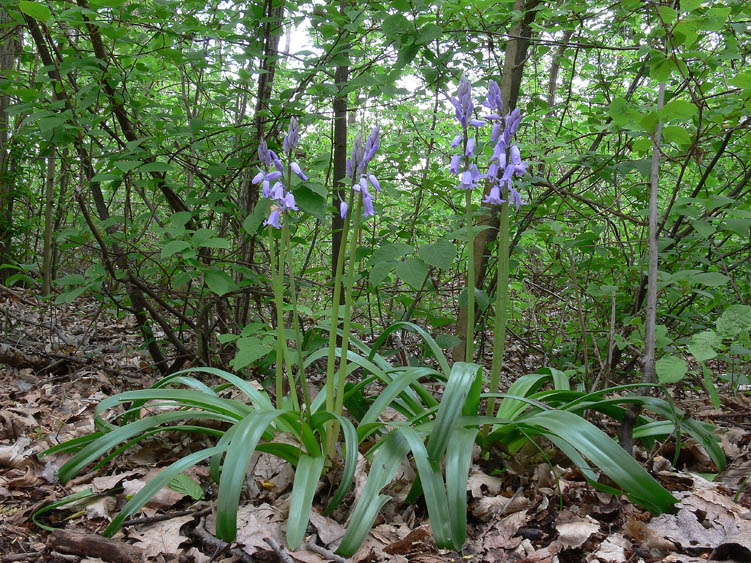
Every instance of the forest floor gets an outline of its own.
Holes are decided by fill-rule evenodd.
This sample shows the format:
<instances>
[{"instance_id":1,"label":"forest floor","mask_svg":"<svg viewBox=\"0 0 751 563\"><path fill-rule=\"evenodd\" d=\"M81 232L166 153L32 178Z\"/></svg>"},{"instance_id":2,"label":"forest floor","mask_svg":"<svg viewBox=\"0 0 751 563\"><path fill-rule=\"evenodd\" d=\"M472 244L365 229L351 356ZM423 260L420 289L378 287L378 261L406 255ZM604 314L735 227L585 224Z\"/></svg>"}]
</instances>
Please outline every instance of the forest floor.
<instances>
[{"instance_id":1,"label":"forest floor","mask_svg":"<svg viewBox=\"0 0 751 563\"><path fill-rule=\"evenodd\" d=\"M56 474L70 454L41 455L48 447L93 431L93 409L99 401L117 392L147 387L154 382L133 321L110 319L96 302L78 299L73 305L51 306L32 295L1 288L0 309L4 317L4 332L0 347L0 561L196 561L342 561L331 554L342 536L345 511L338 520L319 514L329 487L323 482L303 547L291 554L284 549L284 528L293 474L291 466L265 454L255 455L247 476L247 493L241 501L237 542L228 545L213 536L215 492L204 465L188 473L192 485L163 489L111 539L100 534L126 501L164 466L186 454L192 445L186 438L157 434L96 470L92 469L62 486ZM725 389L721 394L722 406L716 410L704 395L676 397L678 405L698 419L717 424L729 465L719 476L704 452L689 441L682 448L676 469L670 463L676 446L669 442L652 451L639 451L640 460L667 489L680 499L676 514L652 515L620 496L596 492L564 458L538 459L525 451L511 459L474 460L468 486L468 538L462 553L436 549L423 505L403 504L414 472L406 462L390 487L392 497L360 551L349 560L358 562L521 561L531 562L576 561L580 562L751 560L751 483L744 481L751 473L751 394ZM38 515L38 521L56 531L43 530L31 520L36 511L68 495L88 489L99 494L84 504L66 504ZM362 486L366 463L359 469L355 489ZM612 433L615 428L597 419L602 428Z\"/></svg>"}]
</instances>

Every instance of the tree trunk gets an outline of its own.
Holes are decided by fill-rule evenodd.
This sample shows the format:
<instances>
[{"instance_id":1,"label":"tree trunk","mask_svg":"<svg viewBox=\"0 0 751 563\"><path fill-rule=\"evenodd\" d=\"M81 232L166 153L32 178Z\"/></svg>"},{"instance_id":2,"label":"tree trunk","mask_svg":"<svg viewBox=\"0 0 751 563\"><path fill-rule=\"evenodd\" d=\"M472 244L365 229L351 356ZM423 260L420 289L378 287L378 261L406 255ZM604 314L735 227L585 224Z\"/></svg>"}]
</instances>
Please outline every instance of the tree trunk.
<instances>
[{"instance_id":1,"label":"tree trunk","mask_svg":"<svg viewBox=\"0 0 751 563\"><path fill-rule=\"evenodd\" d=\"M43 243L42 284L42 296L48 296L51 292L52 274L52 246L53 224L54 191L55 179L55 163L54 152L47 157L47 172L45 180L44 228Z\"/></svg>"},{"instance_id":2,"label":"tree trunk","mask_svg":"<svg viewBox=\"0 0 751 563\"><path fill-rule=\"evenodd\" d=\"M508 41L500 84L505 109L507 113L515 109L518 100L523 71L532 32L531 25L538 11L534 9L542 0L515 0L514 11L524 11L524 17L511 28ZM483 206L483 212L476 223L480 226L488 225L492 228L483 230L476 235L474 241L474 287L482 287L486 275L489 256L488 246L497 238L499 223L498 210L496 206ZM468 312L466 305L460 306L455 335L462 341L452 350L454 361L463 361L465 354ZM484 196L489 194L491 186L485 185Z\"/></svg>"},{"instance_id":3,"label":"tree trunk","mask_svg":"<svg viewBox=\"0 0 751 563\"><path fill-rule=\"evenodd\" d=\"M339 94L334 98L333 105L334 118L333 187L332 201L334 208L332 216L332 281L336 275L339 250L342 243L342 232L344 221L340 214L340 203L346 199L345 186L347 152L347 94L342 92L348 80L349 60L347 48L339 51L339 56L344 59L343 63L335 68L335 84ZM344 13L345 4L344 0L340 0L340 11Z\"/></svg>"},{"instance_id":4,"label":"tree trunk","mask_svg":"<svg viewBox=\"0 0 751 563\"><path fill-rule=\"evenodd\" d=\"M13 233L12 226L12 213L14 202L15 180L14 161L10 145L8 106L10 100L8 95L3 93L0 97L0 265L13 262L11 246ZM20 29L6 11L0 6L0 80L9 80L7 73L13 70L20 46ZM11 270L0 269L0 283L4 283Z\"/></svg>"}]
</instances>

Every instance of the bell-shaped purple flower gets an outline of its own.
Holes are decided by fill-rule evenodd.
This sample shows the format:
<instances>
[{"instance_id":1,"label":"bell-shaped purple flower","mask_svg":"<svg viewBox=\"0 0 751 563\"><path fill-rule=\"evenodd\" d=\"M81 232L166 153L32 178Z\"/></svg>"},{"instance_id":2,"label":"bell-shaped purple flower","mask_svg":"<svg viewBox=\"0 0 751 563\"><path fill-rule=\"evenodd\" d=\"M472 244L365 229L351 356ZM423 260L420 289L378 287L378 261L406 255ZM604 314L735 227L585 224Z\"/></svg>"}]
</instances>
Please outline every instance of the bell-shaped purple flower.
<instances>
[{"instance_id":1,"label":"bell-shaped purple flower","mask_svg":"<svg viewBox=\"0 0 751 563\"><path fill-rule=\"evenodd\" d=\"M348 205L346 201L342 200L340 203L340 215L343 220L346 216L348 211Z\"/></svg>"},{"instance_id":2,"label":"bell-shaped purple flower","mask_svg":"<svg viewBox=\"0 0 751 563\"><path fill-rule=\"evenodd\" d=\"M347 170L347 174L353 182L355 180L355 176L361 174L365 164L365 148L361 136L358 134L355 139L352 150L351 157L348 161Z\"/></svg>"},{"instance_id":3,"label":"bell-shaped purple flower","mask_svg":"<svg viewBox=\"0 0 751 563\"><path fill-rule=\"evenodd\" d=\"M461 163L461 156L460 154L456 154L454 155L453 155L451 160L450 169L451 173L455 174L459 174L459 167Z\"/></svg>"},{"instance_id":4,"label":"bell-shaped purple flower","mask_svg":"<svg viewBox=\"0 0 751 563\"><path fill-rule=\"evenodd\" d=\"M294 196L291 192L287 192L284 196L282 200L284 211L292 210L296 211L300 209L296 205Z\"/></svg>"},{"instance_id":5,"label":"bell-shaped purple flower","mask_svg":"<svg viewBox=\"0 0 751 563\"><path fill-rule=\"evenodd\" d=\"M261 182L264 178L266 174L265 171L259 171L254 177L252 180L252 184L257 184Z\"/></svg>"},{"instance_id":6,"label":"bell-shaped purple flower","mask_svg":"<svg viewBox=\"0 0 751 563\"><path fill-rule=\"evenodd\" d=\"M269 150L268 153L270 160L278 171L283 174L284 172L284 168L278 156L273 150Z\"/></svg>"},{"instance_id":7,"label":"bell-shaped purple flower","mask_svg":"<svg viewBox=\"0 0 751 563\"><path fill-rule=\"evenodd\" d=\"M283 200L284 196L284 185L280 182L276 182L273 186L270 191L270 198L279 201Z\"/></svg>"},{"instance_id":8,"label":"bell-shaped purple flower","mask_svg":"<svg viewBox=\"0 0 751 563\"><path fill-rule=\"evenodd\" d=\"M522 198L520 193L515 189L511 188L508 195L510 203L514 204L517 212L519 210L521 205L526 205L526 202Z\"/></svg>"},{"instance_id":9,"label":"bell-shaped purple flower","mask_svg":"<svg viewBox=\"0 0 751 563\"><path fill-rule=\"evenodd\" d=\"M493 205L501 205L505 200L501 199L500 186L496 184L492 186L489 194L483 199L483 202Z\"/></svg>"},{"instance_id":10,"label":"bell-shaped purple flower","mask_svg":"<svg viewBox=\"0 0 751 563\"><path fill-rule=\"evenodd\" d=\"M368 179L373 187L380 193L381 189L379 180L377 179L375 175L371 174L368 174Z\"/></svg>"},{"instance_id":11,"label":"bell-shaped purple flower","mask_svg":"<svg viewBox=\"0 0 751 563\"><path fill-rule=\"evenodd\" d=\"M308 181L308 178L302 171L298 163L296 162L292 162L291 164L290 162L290 167L293 173L294 173L304 181Z\"/></svg>"},{"instance_id":12,"label":"bell-shaped purple flower","mask_svg":"<svg viewBox=\"0 0 751 563\"><path fill-rule=\"evenodd\" d=\"M270 225L277 229L281 228L279 223L280 219L281 211L278 206L272 206L270 214L268 218L264 221L263 225L265 226Z\"/></svg>"},{"instance_id":13,"label":"bell-shaped purple flower","mask_svg":"<svg viewBox=\"0 0 751 563\"><path fill-rule=\"evenodd\" d=\"M366 218L375 215L373 204L373 198L368 193L367 195L363 194L363 217Z\"/></svg>"},{"instance_id":14,"label":"bell-shaped purple flower","mask_svg":"<svg viewBox=\"0 0 751 563\"><path fill-rule=\"evenodd\" d=\"M468 138L465 151L465 156L470 157L474 155L475 142L475 138L476 137L472 136Z\"/></svg>"},{"instance_id":15,"label":"bell-shaped purple flower","mask_svg":"<svg viewBox=\"0 0 751 563\"><path fill-rule=\"evenodd\" d=\"M451 143L451 148L456 148L460 145L463 140L463 136L461 134L457 134L453 139Z\"/></svg>"}]
</instances>

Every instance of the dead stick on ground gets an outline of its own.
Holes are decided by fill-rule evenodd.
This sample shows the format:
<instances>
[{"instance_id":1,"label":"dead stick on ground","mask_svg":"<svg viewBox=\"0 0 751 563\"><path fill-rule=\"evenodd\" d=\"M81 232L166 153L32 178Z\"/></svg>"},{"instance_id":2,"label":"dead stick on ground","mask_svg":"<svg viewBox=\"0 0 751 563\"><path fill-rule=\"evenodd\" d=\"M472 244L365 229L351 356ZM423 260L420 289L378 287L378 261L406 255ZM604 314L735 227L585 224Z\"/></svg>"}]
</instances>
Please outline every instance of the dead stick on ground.
<instances>
[{"instance_id":1,"label":"dead stick on ground","mask_svg":"<svg viewBox=\"0 0 751 563\"><path fill-rule=\"evenodd\" d=\"M211 508L209 507L199 510L186 510L148 517L144 517L127 520L122 523L122 527L156 523L169 520L175 518L190 515L199 516L203 516L211 512Z\"/></svg>"},{"instance_id":2,"label":"dead stick on ground","mask_svg":"<svg viewBox=\"0 0 751 563\"><path fill-rule=\"evenodd\" d=\"M264 540L274 551L283 563L294 563L293 559L279 543L271 537L265 537Z\"/></svg>"},{"instance_id":3,"label":"dead stick on ground","mask_svg":"<svg viewBox=\"0 0 751 563\"><path fill-rule=\"evenodd\" d=\"M336 563L348 563L348 560L323 547L320 546L311 541L306 544L307 548L321 555L327 559L335 562Z\"/></svg>"}]
</instances>

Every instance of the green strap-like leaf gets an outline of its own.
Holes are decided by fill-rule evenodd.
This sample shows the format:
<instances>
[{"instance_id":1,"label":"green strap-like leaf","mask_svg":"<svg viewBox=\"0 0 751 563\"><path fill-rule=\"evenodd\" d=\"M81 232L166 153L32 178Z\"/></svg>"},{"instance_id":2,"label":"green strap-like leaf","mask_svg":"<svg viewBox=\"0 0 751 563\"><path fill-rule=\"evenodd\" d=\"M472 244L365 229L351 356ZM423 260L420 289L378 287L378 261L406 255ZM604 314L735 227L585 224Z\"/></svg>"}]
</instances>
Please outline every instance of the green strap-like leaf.
<instances>
[{"instance_id":1,"label":"green strap-like leaf","mask_svg":"<svg viewBox=\"0 0 751 563\"><path fill-rule=\"evenodd\" d=\"M308 525L313 500L325 461L325 456L314 457L303 455L299 459L295 474L290 502L289 514L286 533L287 543L291 550L295 551L301 543Z\"/></svg>"}]
</instances>

